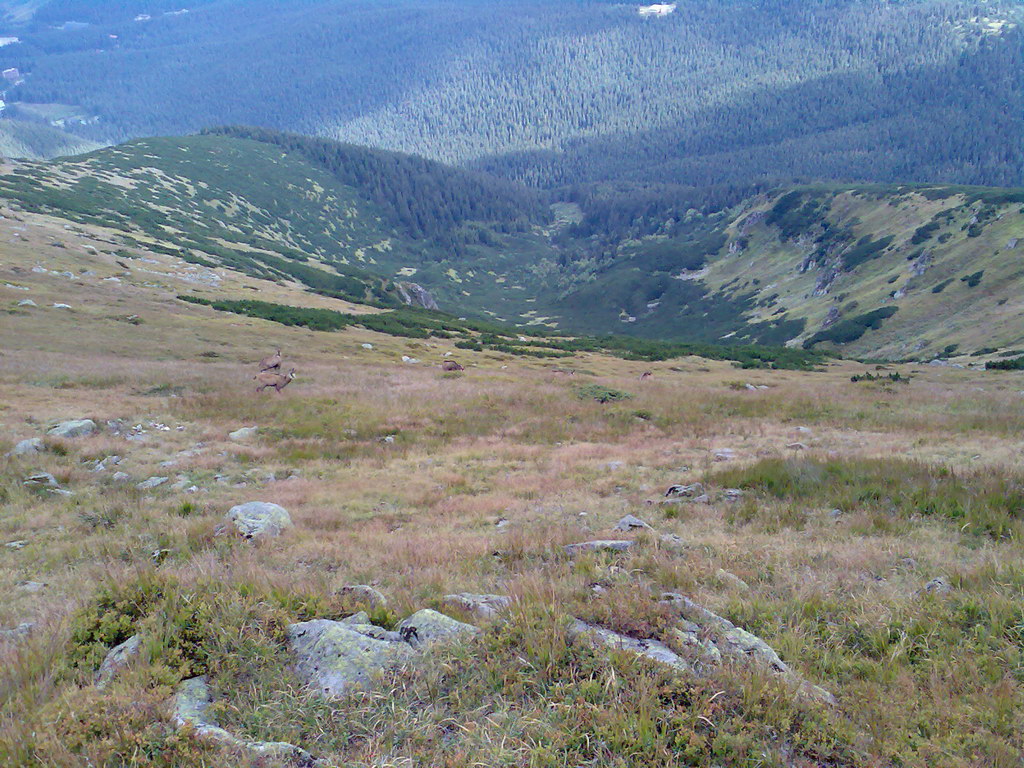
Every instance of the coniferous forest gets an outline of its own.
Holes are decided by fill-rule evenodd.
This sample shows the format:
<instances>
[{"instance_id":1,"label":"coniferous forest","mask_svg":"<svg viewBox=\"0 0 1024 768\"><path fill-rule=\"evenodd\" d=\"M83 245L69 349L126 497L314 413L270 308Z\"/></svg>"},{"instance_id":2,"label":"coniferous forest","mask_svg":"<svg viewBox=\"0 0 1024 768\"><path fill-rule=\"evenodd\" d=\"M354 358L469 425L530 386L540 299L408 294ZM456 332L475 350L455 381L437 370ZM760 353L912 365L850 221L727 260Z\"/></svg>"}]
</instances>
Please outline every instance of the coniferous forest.
<instances>
[{"instance_id":1,"label":"coniferous forest","mask_svg":"<svg viewBox=\"0 0 1024 768\"><path fill-rule=\"evenodd\" d=\"M417 154L543 187L563 189L585 203L626 191L634 207L668 196L681 206L719 207L767 185L796 180L943 182L1012 186L1024 183L1022 5L1012 0L685 0L667 17L641 17L637 5L601 0L510 0L500 3L471 0L392 0L372 4L335 0L198 0L194 2L50 0L29 16L9 16L8 29L22 41L0 48L1 66L18 68L25 80L7 90L13 116L33 115L32 105L69 105L85 118L66 127L84 139L111 143L135 136L189 133L218 125L258 125ZM12 13L25 3L0 4Z\"/></svg>"}]
</instances>

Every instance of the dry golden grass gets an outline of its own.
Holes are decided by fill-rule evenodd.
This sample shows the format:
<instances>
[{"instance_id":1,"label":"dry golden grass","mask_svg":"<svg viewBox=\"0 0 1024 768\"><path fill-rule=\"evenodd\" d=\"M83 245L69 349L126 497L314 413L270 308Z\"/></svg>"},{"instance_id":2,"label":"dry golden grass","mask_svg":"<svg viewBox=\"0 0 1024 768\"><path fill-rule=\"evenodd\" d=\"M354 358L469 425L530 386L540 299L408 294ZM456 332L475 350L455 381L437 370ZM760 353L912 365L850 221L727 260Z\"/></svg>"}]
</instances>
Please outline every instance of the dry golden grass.
<instances>
[{"instance_id":1,"label":"dry golden grass","mask_svg":"<svg viewBox=\"0 0 1024 768\"><path fill-rule=\"evenodd\" d=\"M669 765L1018 766L1023 750L1024 555L1019 539L974 536L950 519L891 515L872 503L834 519L827 504L757 496L670 508L657 504L670 484L702 481L717 489L715 472L772 458L917 460L961 472L984 471L1018 477L1024 410L1021 375L894 366L913 380L905 385L851 384L849 377L866 366L841 362L820 373L746 371L697 359L643 365L589 354L576 359L577 377L557 376L552 363L456 350L467 371L453 378L436 367L452 347L442 340L414 341L360 331L313 333L182 304L141 275L105 284L113 257L48 246L57 226L41 216L0 221L0 242L25 223L30 241L3 245L0 303L33 298L40 308L10 311L0 325L0 453L62 419L86 417L146 426L144 443L109 434L65 442L43 456L0 460L0 542L25 541L23 549L0 548L0 629L36 621L28 641L0 645L0 762L12 765L222 765L230 758L174 734L165 721L174 673L154 658L101 695L87 685L88 672L67 668L71 632L104 584L127 585L155 578L207 597L221 632L210 638L214 678L239 686L223 713L226 722L256 738L289 738L343 765ZM518 598L510 627L391 680L392 687L329 706L305 693L289 673L274 627L301 614L296 601L337 611L336 588L351 583L372 583L389 596L393 617L439 603L446 592L500 592ZM626 630L656 634L663 629L653 599L660 591L679 591L760 634L796 669L840 698L837 712L803 710L758 676L735 668L683 692L664 672L568 647L558 622L572 614ZM680 548L661 547L652 536L629 557L566 559L561 545L602 536L627 512L682 540ZM251 545L216 531L230 505L256 499L284 505L296 527L280 539ZM280 394L252 392L253 361L279 346L300 377ZM575 396L581 380L630 391L634 399L604 405ZM32 471L50 471L74 497L38 496L20 482ZM138 491L133 483L154 475L189 478L202 492ZM98 273L78 281L29 271L36 264ZM287 286L274 286L269 300L326 305ZM940 575L955 587L948 597L923 593L925 583ZM262 430L254 441L232 442L227 433L254 424ZM125 460L102 474L85 462L115 454ZM221 294L236 295L252 280L227 275ZM110 484L114 469L130 473L132 484ZM742 578L749 590L722 580L720 568ZM47 583L40 593L18 589L27 580ZM715 463L713 452L733 449L735 460ZM733 385L768 385L755 393Z\"/></svg>"}]
</instances>

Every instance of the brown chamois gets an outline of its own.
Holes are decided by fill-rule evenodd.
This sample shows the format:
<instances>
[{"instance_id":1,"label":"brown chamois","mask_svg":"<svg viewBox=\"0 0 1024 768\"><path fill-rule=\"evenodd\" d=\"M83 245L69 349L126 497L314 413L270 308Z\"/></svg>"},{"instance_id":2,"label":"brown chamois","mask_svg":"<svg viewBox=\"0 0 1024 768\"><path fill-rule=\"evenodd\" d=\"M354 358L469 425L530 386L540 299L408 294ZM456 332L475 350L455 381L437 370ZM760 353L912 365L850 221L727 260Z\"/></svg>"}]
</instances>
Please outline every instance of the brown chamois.
<instances>
[{"instance_id":1,"label":"brown chamois","mask_svg":"<svg viewBox=\"0 0 1024 768\"><path fill-rule=\"evenodd\" d=\"M639 377L641 381L643 381L647 379L652 377L652 375L653 375L651 371L647 371L643 373L642 373L640 377Z\"/></svg>"},{"instance_id":2,"label":"brown chamois","mask_svg":"<svg viewBox=\"0 0 1024 768\"><path fill-rule=\"evenodd\" d=\"M274 354L262 359L259 364L260 372L263 372L273 370L279 370L282 362L282 356L279 348Z\"/></svg>"},{"instance_id":3,"label":"brown chamois","mask_svg":"<svg viewBox=\"0 0 1024 768\"><path fill-rule=\"evenodd\" d=\"M269 387L273 387L278 393L292 381L295 377L295 370L293 367L288 374L261 372L252 378L258 382L256 389L257 394Z\"/></svg>"},{"instance_id":4,"label":"brown chamois","mask_svg":"<svg viewBox=\"0 0 1024 768\"><path fill-rule=\"evenodd\" d=\"M465 367L453 360L447 360L442 363L442 369L447 372L465 371Z\"/></svg>"}]
</instances>

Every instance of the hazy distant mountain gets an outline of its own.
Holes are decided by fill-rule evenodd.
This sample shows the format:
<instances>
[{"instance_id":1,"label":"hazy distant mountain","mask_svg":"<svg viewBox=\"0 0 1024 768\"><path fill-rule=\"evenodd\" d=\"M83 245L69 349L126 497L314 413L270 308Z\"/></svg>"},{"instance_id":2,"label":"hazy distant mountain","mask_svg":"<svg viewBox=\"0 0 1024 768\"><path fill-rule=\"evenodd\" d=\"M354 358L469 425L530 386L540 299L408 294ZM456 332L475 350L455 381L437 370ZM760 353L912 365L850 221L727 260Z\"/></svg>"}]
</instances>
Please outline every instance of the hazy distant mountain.
<instances>
[{"instance_id":1,"label":"hazy distant mountain","mask_svg":"<svg viewBox=\"0 0 1024 768\"><path fill-rule=\"evenodd\" d=\"M8 102L73 106L69 129L98 141L118 141L132 136L184 133L220 124L264 125L415 153L456 164L477 166L545 188L606 181L644 183L669 181L703 189L747 188L760 181L819 179L942 182L1012 185L1024 183L1022 3L1012 0L978 3L965 0L685 0L664 16L640 14L640 4L584 0L391 0L369 4L348 0L225 0L52 0L46 3L6 3L24 21L9 32L23 41L0 48L0 65L18 68L25 81L7 92ZM27 22L26 6L41 6Z\"/></svg>"}]
</instances>

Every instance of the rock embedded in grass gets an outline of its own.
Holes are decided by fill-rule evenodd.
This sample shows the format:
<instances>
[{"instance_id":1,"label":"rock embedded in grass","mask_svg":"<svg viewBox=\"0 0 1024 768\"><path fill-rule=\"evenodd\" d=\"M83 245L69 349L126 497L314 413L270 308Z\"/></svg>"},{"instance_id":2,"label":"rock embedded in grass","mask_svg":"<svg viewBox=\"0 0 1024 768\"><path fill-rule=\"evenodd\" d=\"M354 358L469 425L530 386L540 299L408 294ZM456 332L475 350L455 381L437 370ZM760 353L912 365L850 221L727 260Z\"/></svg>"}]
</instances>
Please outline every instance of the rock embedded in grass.
<instances>
[{"instance_id":1,"label":"rock embedded in grass","mask_svg":"<svg viewBox=\"0 0 1024 768\"><path fill-rule=\"evenodd\" d=\"M567 554L574 555L586 552L608 551L611 552L623 552L628 550L634 546L635 542L628 540L593 540L595 541L582 542L574 544L565 545L564 549Z\"/></svg>"},{"instance_id":2,"label":"rock embedded in grass","mask_svg":"<svg viewBox=\"0 0 1024 768\"><path fill-rule=\"evenodd\" d=\"M927 593L938 594L947 594L952 592L952 587L948 580L940 576L929 581L924 588Z\"/></svg>"},{"instance_id":3,"label":"rock embedded in grass","mask_svg":"<svg viewBox=\"0 0 1024 768\"><path fill-rule=\"evenodd\" d=\"M387 605L387 600L386 596L376 589L368 585L344 585L336 590L337 594L343 597L349 598L357 602L369 605L371 607L382 607Z\"/></svg>"},{"instance_id":4,"label":"rock embedded in grass","mask_svg":"<svg viewBox=\"0 0 1024 768\"><path fill-rule=\"evenodd\" d=\"M641 519L632 515L626 515L618 521L613 530L621 532L627 532L637 530L653 530L652 526Z\"/></svg>"},{"instance_id":5,"label":"rock embedded in grass","mask_svg":"<svg viewBox=\"0 0 1024 768\"><path fill-rule=\"evenodd\" d=\"M179 728L191 728L195 736L219 744L248 752L277 761L284 761L288 764L305 768L318 764L308 752L291 744L283 742L258 742L238 738L219 726L208 711L212 703L212 697L206 677L198 677L183 681L179 686L174 702L174 723Z\"/></svg>"},{"instance_id":6,"label":"rock embedded in grass","mask_svg":"<svg viewBox=\"0 0 1024 768\"><path fill-rule=\"evenodd\" d=\"M290 648L296 659L296 668L300 676L316 689L329 696L341 696L353 689L366 688L380 672L400 666L410 661L416 655L414 649L397 634L394 639L377 637L364 625L320 619L288 625L287 632Z\"/></svg>"},{"instance_id":7,"label":"rock embedded in grass","mask_svg":"<svg viewBox=\"0 0 1024 768\"><path fill-rule=\"evenodd\" d=\"M151 490L163 485L169 481L168 477L153 476L144 481L138 483L136 487L141 490Z\"/></svg>"},{"instance_id":8,"label":"rock embedded in grass","mask_svg":"<svg viewBox=\"0 0 1024 768\"><path fill-rule=\"evenodd\" d=\"M95 681L99 688L105 687L141 653L142 636L136 634L112 649L106 656L96 674Z\"/></svg>"},{"instance_id":9,"label":"rock embedded in grass","mask_svg":"<svg viewBox=\"0 0 1024 768\"><path fill-rule=\"evenodd\" d=\"M489 620L496 618L511 605L511 598L501 595L487 594L459 593L446 595L443 599L444 604L464 611L482 619Z\"/></svg>"},{"instance_id":10,"label":"rock embedded in grass","mask_svg":"<svg viewBox=\"0 0 1024 768\"><path fill-rule=\"evenodd\" d=\"M232 522L241 534L247 538L279 536L285 530L292 526L292 521L288 512L281 506L271 503L254 501L232 507L226 515L227 519Z\"/></svg>"},{"instance_id":11,"label":"rock embedded in grass","mask_svg":"<svg viewBox=\"0 0 1024 768\"><path fill-rule=\"evenodd\" d=\"M244 441L254 438L258 433L258 427L253 426L251 427L243 427L228 434L229 438L233 441Z\"/></svg>"},{"instance_id":12,"label":"rock embedded in grass","mask_svg":"<svg viewBox=\"0 0 1024 768\"><path fill-rule=\"evenodd\" d=\"M419 647L458 640L479 632L478 628L472 625L460 622L446 615L430 609L423 609L413 614L401 622L398 627L399 634L414 647Z\"/></svg>"},{"instance_id":13,"label":"rock embedded in grass","mask_svg":"<svg viewBox=\"0 0 1024 768\"><path fill-rule=\"evenodd\" d=\"M35 622L23 622L11 629L0 630L0 641L13 642L17 642L25 639L31 634L35 626Z\"/></svg>"},{"instance_id":14,"label":"rock embedded in grass","mask_svg":"<svg viewBox=\"0 0 1024 768\"><path fill-rule=\"evenodd\" d=\"M23 440L16 444L10 455L17 456L33 455L45 452L46 447L42 439L37 437Z\"/></svg>"},{"instance_id":15,"label":"rock embedded in grass","mask_svg":"<svg viewBox=\"0 0 1024 768\"><path fill-rule=\"evenodd\" d=\"M49 430L48 434L56 437L68 439L91 436L97 431L97 426L93 420L88 419L66 421L61 423Z\"/></svg>"},{"instance_id":16,"label":"rock embedded in grass","mask_svg":"<svg viewBox=\"0 0 1024 768\"><path fill-rule=\"evenodd\" d=\"M665 494L665 498L676 498L680 499L689 498L694 498L704 494L704 487L700 482L688 485L674 485L669 487Z\"/></svg>"},{"instance_id":17,"label":"rock embedded in grass","mask_svg":"<svg viewBox=\"0 0 1024 768\"><path fill-rule=\"evenodd\" d=\"M60 486L56 479L52 474L45 472L40 472L27 477L23 482L24 485L39 487L55 488Z\"/></svg>"}]
</instances>

